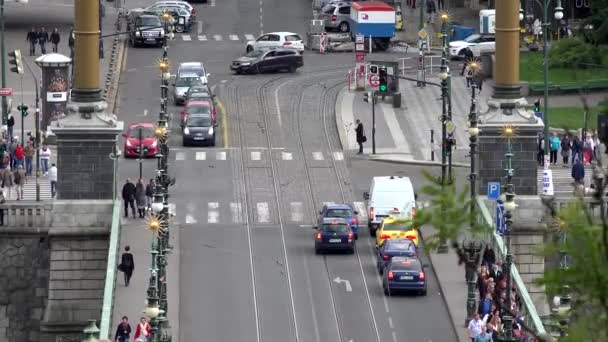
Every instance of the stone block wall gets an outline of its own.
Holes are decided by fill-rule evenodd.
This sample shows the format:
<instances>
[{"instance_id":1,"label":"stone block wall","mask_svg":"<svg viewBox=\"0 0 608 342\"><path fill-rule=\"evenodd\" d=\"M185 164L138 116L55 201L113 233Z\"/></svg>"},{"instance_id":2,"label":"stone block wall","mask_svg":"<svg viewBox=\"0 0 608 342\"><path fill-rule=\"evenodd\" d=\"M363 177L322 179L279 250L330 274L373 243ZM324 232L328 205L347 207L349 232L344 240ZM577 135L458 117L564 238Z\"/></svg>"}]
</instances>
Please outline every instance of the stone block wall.
<instances>
[{"instance_id":1,"label":"stone block wall","mask_svg":"<svg viewBox=\"0 0 608 342\"><path fill-rule=\"evenodd\" d=\"M0 298L0 342L40 342L39 333L45 307L47 303L50 255L49 250L49 244L46 234L18 235L0 234L0 241Z\"/></svg>"}]
</instances>

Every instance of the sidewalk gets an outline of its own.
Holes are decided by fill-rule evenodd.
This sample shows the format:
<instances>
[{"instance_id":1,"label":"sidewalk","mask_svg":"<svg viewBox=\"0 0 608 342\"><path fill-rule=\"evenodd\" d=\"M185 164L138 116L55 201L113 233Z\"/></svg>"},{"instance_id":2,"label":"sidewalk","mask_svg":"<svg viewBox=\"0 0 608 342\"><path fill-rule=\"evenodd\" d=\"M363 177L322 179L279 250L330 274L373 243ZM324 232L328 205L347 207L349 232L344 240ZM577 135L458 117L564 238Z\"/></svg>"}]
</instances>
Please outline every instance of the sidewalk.
<instances>
[{"instance_id":1,"label":"sidewalk","mask_svg":"<svg viewBox=\"0 0 608 342\"><path fill-rule=\"evenodd\" d=\"M150 251L153 236L145 227L144 219L130 218L121 218L121 235L119 261L126 245L130 246L135 262L135 269L129 287L125 287L123 272L117 272L117 278L114 295L112 331L112 340L114 340L115 329L123 316L128 316L132 331L131 339L132 341L136 326L140 318L144 316L142 312L146 305L147 288L149 283L150 269L152 259ZM179 342L179 264L179 232L180 226L172 223L171 228L170 244L173 248L173 252L169 257L167 268L169 320L171 326L172 342Z\"/></svg>"}]
</instances>

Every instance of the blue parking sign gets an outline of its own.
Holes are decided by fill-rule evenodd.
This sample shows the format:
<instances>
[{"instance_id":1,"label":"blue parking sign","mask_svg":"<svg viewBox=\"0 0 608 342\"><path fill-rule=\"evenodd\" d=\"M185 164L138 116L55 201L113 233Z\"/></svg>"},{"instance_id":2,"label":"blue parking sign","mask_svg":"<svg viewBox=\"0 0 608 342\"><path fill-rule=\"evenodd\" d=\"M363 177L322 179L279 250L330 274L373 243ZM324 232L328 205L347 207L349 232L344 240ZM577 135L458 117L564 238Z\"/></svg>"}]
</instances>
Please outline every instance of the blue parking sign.
<instances>
[{"instance_id":1,"label":"blue parking sign","mask_svg":"<svg viewBox=\"0 0 608 342\"><path fill-rule=\"evenodd\" d=\"M488 182L487 187L487 195L488 199L493 200L498 200L500 196L500 189L501 187L499 182Z\"/></svg>"}]
</instances>

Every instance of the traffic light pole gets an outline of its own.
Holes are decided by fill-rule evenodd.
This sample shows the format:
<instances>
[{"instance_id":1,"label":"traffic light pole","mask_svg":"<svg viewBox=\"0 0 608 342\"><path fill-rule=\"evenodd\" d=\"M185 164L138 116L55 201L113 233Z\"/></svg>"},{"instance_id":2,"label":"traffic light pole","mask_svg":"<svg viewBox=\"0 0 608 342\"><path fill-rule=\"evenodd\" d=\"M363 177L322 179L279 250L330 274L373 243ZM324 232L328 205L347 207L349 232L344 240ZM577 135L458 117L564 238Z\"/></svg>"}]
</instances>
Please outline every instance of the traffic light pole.
<instances>
[{"instance_id":1,"label":"traffic light pole","mask_svg":"<svg viewBox=\"0 0 608 342\"><path fill-rule=\"evenodd\" d=\"M375 139L376 133L376 117L375 113L376 97L377 95L375 91L372 91L372 142L372 154L375 155L376 153L376 137Z\"/></svg>"},{"instance_id":2,"label":"traffic light pole","mask_svg":"<svg viewBox=\"0 0 608 342\"><path fill-rule=\"evenodd\" d=\"M1 66L1 82L2 88L6 88L6 77L5 44L5 31L4 8L4 0L0 0L0 40ZM7 121L7 102L6 97L3 96L2 99L1 109L2 113L2 125L6 125Z\"/></svg>"},{"instance_id":3,"label":"traffic light pole","mask_svg":"<svg viewBox=\"0 0 608 342\"><path fill-rule=\"evenodd\" d=\"M40 133L40 108L39 103L40 99L39 94L39 85L38 80L35 73L34 73L26 59L23 59L22 61L28 69L35 82L35 104L36 108L35 117L35 127L36 133L35 137L36 161L36 201L40 201L40 185L39 181L40 175L40 142L41 138Z\"/></svg>"},{"instance_id":4,"label":"traffic light pole","mask_svg":"<svg viewBox=\"0 0 608 342\"><path fill-rule=\"evenodd\" d=\"M22 146L25 141L24 124L24 112L25 111L21 110L21 132ZM23 96L23 75L20 75L20 81L21 101L21 107L22 109L24 105Z\"/></svg>"},{"instance_id":5,"label":"traffic light pole","mask_svg":"<svg viewBox=\"0 0 608 342\"><path fill-rule=\"evenodd\" d=\"M139 179L143 179L143 162L144 152L142 140L143 140L143 127L139 127L138 129L139 149Z\"/></svg>"}]
</instances>

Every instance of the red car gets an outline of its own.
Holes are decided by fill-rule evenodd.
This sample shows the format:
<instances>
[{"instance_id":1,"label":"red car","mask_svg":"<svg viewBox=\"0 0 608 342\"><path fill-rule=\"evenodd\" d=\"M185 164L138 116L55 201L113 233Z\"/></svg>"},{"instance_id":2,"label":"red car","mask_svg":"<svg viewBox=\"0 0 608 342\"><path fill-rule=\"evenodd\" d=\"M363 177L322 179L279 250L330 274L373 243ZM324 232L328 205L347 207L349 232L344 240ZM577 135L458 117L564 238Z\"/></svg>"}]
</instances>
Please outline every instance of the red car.
<instances>
[{"instance_id":1,"label":"red car","mask_svg":"<svg viewBox=\"0 0 608 342\"><path fill-rule=\"evenodd\" d=\"M199 114L210 115L214 126L218 125L217 124L217 120L216 111L214 106L212 102L201 100L192 100L187 102L183 109L180 113L181 125L183 127L189 114Z\"/></svg>"},{"instance_id":2,"label":"red car","mask_svg":"<svg viewBox=\"0 0 608 342\"><path fill-rule=\"evenodd\" d=\"M140 155L140 144L144 149L145 154L144 157L152 157L156 156L158 149L158 143L156 138L154 135L154 125L151 123L131 123L123 135L125 141L124 144L124 150L125 158L138 158ZM140 130L142 139L140 141Z\"/></svg>"}]
</instances>

